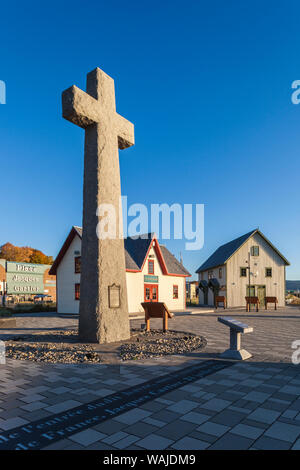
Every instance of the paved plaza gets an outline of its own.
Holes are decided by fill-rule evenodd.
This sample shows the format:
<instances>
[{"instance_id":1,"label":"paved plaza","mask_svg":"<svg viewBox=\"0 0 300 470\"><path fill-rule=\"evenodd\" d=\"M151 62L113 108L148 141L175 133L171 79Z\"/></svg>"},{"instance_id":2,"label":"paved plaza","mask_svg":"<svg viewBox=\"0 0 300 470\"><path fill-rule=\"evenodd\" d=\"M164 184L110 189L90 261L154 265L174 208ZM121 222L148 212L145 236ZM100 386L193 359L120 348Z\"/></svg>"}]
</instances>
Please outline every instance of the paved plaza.
<instances>
[{"instance_id":1,"label":"paved plaza","mask_svg":"<svg viewBox=\"0 0 300 470\"><path fill-rule=\"evenodd\" d=\"M138 361L82 365L50 364L12 360L8 359L6 365L0 365L0 450L2 445L1 436L43 419L54 418L62 413L105 398L113 397L119 392L137 387L170 374L174 377L187 367L201 364L206 368L206 361L222 362L217 355L229 346L229 328L217 322L218 315L232 316L254 327L254 332L241 338L243 347L253 354L252 358L244 362L239 362L195 380L145 402L98 424L89 426L53 443L49 434L49 443L43 449L82 449L115 450L125 449L148 450L173 449L184 450L213 449L300 449L300 366L292 364L292 342L300 339L300 307L288 307L284 309L246 313L240 309L224 312L221 308L217 312L192 314L177 314L169 323L169 329L198 333L204 336L208 343L204 351L191 353L184 356L169 356ZM33 315L19 315L15 331L0 330L0 339L5 340L8 335L76 327L79 318L53 314ZM143 320L131 320L131 327L139 327ZM151 326L155 328L161 327L161 320L153 320Z\"/></svg>"}]
</instances>

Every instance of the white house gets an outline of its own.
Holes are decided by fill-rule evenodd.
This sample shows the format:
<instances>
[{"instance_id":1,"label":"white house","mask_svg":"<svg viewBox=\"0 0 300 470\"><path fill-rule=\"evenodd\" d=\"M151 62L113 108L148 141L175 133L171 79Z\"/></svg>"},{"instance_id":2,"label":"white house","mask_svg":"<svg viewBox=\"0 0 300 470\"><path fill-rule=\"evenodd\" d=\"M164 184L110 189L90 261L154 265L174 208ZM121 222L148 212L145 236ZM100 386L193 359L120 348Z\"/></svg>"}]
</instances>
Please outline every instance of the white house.
<instances>
[{"instance_id":1,"label":"white house","mask_svg":"<svg viewBox=\"0 0 300 470\"><path fill-rule=\"evenodd\" d=\"M228 307L240 307L246 304L245 297L249 295L259 297L260 306L265 306L265 297L277 297L279 306L285 306L285 270L289 262L267 238L257 229L248 233L219 247L199 268L197 271L199 278L199 304L212 306L215 305L215 296L217 295L226 297Z\"/></svg>"},{"instance_id":2,"label":"white house","mask_svg":"<svg viewBox=\"0 0 300 470\"><path fill-rule=\"evenodd\" d=\"M128 238L124 240L125 250L126 277L129 313L144 312L140 302L165 302L171 311L186 309L186 278L190 276L189 272L182 265L169 251L164 245L160 245L154 234L148 234L146 238ZM82 228L74 226L70 232L51 268L50 274L56 274L57 298L57 312L62 313L78 313L80 300L80 275Z\"/></svg>"}]
</instances>

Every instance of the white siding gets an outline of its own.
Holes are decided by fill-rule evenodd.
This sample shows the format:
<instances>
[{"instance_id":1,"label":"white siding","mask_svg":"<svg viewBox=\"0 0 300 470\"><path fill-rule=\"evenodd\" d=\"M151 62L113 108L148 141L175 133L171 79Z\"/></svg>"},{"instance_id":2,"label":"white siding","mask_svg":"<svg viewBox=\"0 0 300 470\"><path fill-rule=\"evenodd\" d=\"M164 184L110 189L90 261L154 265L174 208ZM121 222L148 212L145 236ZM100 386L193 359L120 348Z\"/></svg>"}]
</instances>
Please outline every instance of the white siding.
<instances>
[{"instance_id":1,"label":"white siding","mask_svg":"<svg viewBox=\"0 0 300 470\"><path fill-rule=\"evenodd\" d=\"M74 260L75 256L74 252L77 251L81 252L81 239L76 235L60 263L57 269L57 277L56 281L57 285L57 309L59 313L79 313L79 301L75 299L75 283L80 283L80 274L75 274L75 264Z\"/></svg>"},{"instance_id":2,"label":"white siding","mask_svg":"<svg viewBox=\"0 0 300 470\"><path fill-rule=\"evenodd\" d=\"M278 306L285 306L285 264L282 258L276 252L259 234L255 234L227 261L228 285L228 306L235 307L245 306L246 287L249 283L247 271L247 277L240 277L240 267L247 267L248 254L251 246L259 246L259 257L250 256L251 280L251 285L266 285L266 296L276 296L278 299ZM272 277L265 277L265 268L272 268Z\"/></svg>"},{"instance_id":3,"label":"white siding","mask_svg":"<svg viewBox=\"0 0 300 470\"><path fill-rule=\"evenodd\" d=\"M247 267L248 254L252 246L259 246L259 257L250 256L251 278L251 285L260 286L266 286L266 296L272 296L277 297L279 306L285 306L285 264L283 260L269 244L257 233L249 239L222 267L222 279L219 278L219 267L212 269L213 275L225 289L220 291L218 295L225 295L227 299L227 307L245 307L245 302L246 290L249 283L248 272L246 277L240 277L240 267ZM208 291L208 306L214 306L213 292L210 288ZM199 304L204 306L204 296L203 291L199 288ZM265 268L272 268L272 277L265 277ZM208 270L203 273L203 279L208 282ZM199 273L199 283L201 279L201 273Z\"/></svg>"},{"instance_id":4,"label":"white siding","mask_svg":"<svg viewBox=\"0 0 300 470\"><path fill-rule=\"evenodd\" d=\"M156 256L153 246L150 250L142 272L126 272L126 276L128 299L128 305L129 313L144 312L140 302L144 302L144 275L148 275L148 259L154 260L154 276L159 276L158 289L158 301L165 302L170 310L176 310L180 311L185 309L185 277L179 276L169 276L163 274L158 260ZM57 275L58 313L79 313L79 301L75 301L75 283L80 283L80 274L74 274L74 260L75 256L74 251L81 251L81 239L76 235L69 248L63 258L57 269ZM173 299L173 285L178 285L178 299ZM155 257L148 258L152 255Z\"/></svg>"},{"instance_id":5,"label":"white siding","mask_svg":"<svg viewBox=\"0 0 300 470\"><path fill-rule=\"evenodd\" d=\"M212 272L212 277L217 279L219 281L220 287L219 295L225 295L226 297L226 266L224 265L203 272L203 280L204 280L209 283L208 274L211 270ZM204 295L203 291L199 288L199 305L203 305L214 306L214 295L212 289L208 288L208 302L206 305L204 302ZM198 275L199 283L202 279L201 273L200 272ZM219 269L221 272L221 276L220 278L220 274Z\"/></svg>"}]
</instances>

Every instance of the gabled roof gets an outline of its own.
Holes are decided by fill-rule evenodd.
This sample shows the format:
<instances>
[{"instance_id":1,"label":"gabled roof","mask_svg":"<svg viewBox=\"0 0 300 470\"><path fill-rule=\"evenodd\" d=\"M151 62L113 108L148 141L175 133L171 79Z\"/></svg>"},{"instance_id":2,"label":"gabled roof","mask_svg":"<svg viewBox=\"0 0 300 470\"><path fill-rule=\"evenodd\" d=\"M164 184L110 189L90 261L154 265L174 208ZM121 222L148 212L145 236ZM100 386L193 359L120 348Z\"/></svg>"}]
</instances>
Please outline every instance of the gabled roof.
<instances>
[{"instance_id":1,"label":"gabled roof","mask_svg":"<svg viewBox=\"0 0 300 470\"><path fill-rule=\"evenodd\" d=\"M258 229L255 229L250 232L227 243L221 246L200 266L196 272L199 273L208 269L214 268L218 266L224 265L239 248L252 236L257 233L269 244L278 255L282 258L286 265L290 264L288 261L274 246Z\"/></svg>"},{"instance_id":2,"label":"gabled roof","mask_svg":"<svg viewBox=\"0 0 300 470\"><path fill-rule=\"evenodd\" d=\"M126 271L138 272L142 271L150 249L153 246L164 274L169 275L183 276L186 277L191 275L184 267L165 246L160 246L154 233L143 234L143 237L129 237L124 239ZM76 234L82 239L82 227L73 226L67 238L57 256L49 272L51 274L56 274L56 270L68 249Z\"/></svg>"},{"instance_id":3,"label":"gabled roof","mask_svg":"<svg viewBox=\"0 0 300 470\"><path fill-rule=\"evenodd\" d=\"M184 267L168 249L164 246L160 246L161 251L169 274L174 274L190 276L190 274Z\"/></svg>"}]
</instances>

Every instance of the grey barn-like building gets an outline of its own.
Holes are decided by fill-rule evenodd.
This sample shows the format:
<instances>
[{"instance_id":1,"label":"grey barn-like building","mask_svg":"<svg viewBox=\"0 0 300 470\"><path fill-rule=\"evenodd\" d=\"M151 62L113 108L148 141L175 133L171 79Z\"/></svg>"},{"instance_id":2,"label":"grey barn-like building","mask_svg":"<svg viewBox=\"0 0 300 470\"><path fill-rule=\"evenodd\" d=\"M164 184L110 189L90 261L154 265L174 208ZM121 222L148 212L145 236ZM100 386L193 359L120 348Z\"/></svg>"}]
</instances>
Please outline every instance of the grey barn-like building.
<instances>
[{"instance_id":1,"label":"grey barn-like building","mask_svg":"<svg viewBox=\"0 0 300 470\"><path fill-rule=\"evenodd\" d=\"M240 307L246 305L245 296L258 296L261 307L265 305L265 297L273 296L278 298L278 306L285 306L285 292L286 268L290 263L268 239L263 234L259 229L255 229L250 232L227 243L221 246L199 267L197 271L199 283L199 305L215 306L215 295L226 296L227 307ZM250 272L250 285L249 282L249 270Z\"/></svg>"}]
</instances>

